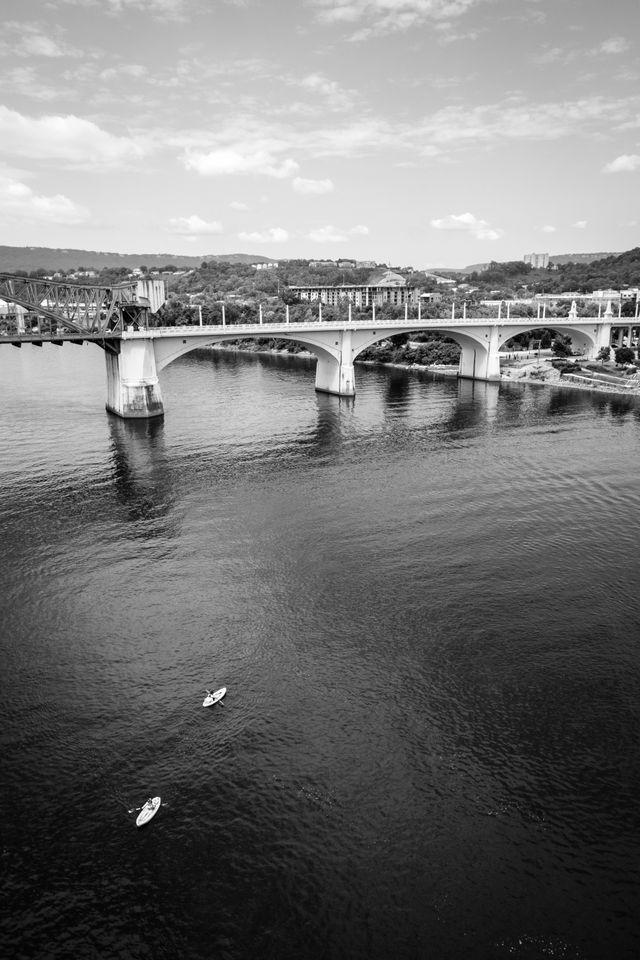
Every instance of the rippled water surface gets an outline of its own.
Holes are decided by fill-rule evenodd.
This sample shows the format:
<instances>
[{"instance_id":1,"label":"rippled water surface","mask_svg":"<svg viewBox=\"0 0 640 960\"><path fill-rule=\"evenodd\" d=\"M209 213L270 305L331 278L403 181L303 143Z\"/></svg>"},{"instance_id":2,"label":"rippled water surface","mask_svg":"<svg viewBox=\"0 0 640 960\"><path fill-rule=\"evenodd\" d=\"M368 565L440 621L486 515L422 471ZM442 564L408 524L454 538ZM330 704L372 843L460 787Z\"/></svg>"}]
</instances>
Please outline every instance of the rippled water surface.
<instances>
[{"instance_id":1,"label":"rippled water surface","mask_svg":"<svg viewBox=\"0 0 640 960\"><path fill-rule=\"evenodd\" d=\"M21 958L347 960L395 958L624 960L638 956L640 861L640 484L640 408L633 400L523 385L470 384L391 369L358 367L355 401L316 395L310 361L198 352L163 371L164 422L128 423L106 415L104 359L93 345L16 349L0 346L1 699L2 957ZM133 809L157 793L164 803L153 823L137 831ZM204 687L228 686L224 704L203 710Z\"/></svg>"}]
</instances>

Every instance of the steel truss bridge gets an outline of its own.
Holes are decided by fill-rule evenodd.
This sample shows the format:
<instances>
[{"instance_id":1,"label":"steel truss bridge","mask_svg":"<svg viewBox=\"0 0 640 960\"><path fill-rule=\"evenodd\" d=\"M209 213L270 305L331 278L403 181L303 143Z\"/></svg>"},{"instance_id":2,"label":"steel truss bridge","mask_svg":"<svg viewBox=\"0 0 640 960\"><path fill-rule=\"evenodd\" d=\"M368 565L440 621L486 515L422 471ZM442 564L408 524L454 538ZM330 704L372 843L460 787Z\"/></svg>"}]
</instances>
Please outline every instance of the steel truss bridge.
<instances>
[{"instance_id":1,"label":"steel truss bridge","mask_svg":"<svg viewBox=\"0 0 640 960\"><path fill-rule=\"evenodd\" d=\"M11 342L52 340L56 337L101 340L119 338L126 328L133 325L135 329L147 325L149 312L155 312L165 299L164 281L138 280L112 285L73 283L31 278L0 273L0 299L7 303L7 313L0 317L0 330ZM22 308L11 313L12 304Z\"/></svg>"}]
</instances>

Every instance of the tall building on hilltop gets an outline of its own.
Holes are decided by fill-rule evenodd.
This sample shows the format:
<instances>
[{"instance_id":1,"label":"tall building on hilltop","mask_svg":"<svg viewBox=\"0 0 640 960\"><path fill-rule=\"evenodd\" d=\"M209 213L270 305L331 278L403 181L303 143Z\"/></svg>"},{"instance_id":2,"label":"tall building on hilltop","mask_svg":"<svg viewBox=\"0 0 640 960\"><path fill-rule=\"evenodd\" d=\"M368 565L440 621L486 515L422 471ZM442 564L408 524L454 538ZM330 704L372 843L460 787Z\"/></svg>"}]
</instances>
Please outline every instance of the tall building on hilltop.
<instances>
[{"instance_id":1,"label":"tall building on hilltop","mask_svg":"<svg viewBox=\"0 0 640 960\"><path fill-rule=\"evenodd\" d=\"M523 260L525 264L530 264L535 269L546 269L549 264L549 253L533 253L524 255Z\"/></svg>"}]
</instances>

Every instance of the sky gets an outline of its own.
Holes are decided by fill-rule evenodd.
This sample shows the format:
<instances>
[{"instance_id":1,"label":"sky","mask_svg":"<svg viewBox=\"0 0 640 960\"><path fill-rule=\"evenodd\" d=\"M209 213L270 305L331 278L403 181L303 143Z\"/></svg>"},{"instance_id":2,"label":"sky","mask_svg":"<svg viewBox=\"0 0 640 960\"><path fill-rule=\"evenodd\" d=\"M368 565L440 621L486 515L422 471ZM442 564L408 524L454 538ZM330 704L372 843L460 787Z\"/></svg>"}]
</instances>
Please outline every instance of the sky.
<instances>
[{"instance_id":1,"label":"sky","mask_svg":"<svg viewBox=\"0 0 640 960\"><path fill-rule=\"evenodd\" d=\"M274 258L359 259L418 269L520 259L527 253L621 252L640 245L640 5L637 0L298 0L4 0L0 48L0 244L203 256L241 252Z\"/></svg>"}]
</instances>

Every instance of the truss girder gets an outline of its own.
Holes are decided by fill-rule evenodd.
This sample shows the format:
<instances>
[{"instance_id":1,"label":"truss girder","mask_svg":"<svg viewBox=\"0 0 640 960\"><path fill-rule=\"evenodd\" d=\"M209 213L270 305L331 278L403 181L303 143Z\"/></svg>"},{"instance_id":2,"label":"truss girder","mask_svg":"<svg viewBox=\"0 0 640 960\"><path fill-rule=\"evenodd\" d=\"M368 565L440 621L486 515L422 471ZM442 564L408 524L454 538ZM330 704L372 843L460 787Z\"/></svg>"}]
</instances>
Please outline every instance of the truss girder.
<instances>
[{"instance_id":1,"label":"truss girder","mask_svg":"<svg viewBox=\"0 0 640 960\"><path fill-rule=\"evenodd\" d=\"M139 304L136 281L110 286L67 283L0 274L0 300L20 305L28 310L55 321L68 330L79 333L106 333L122 328L124 307Z\"/></svg>"}]
</instances>

